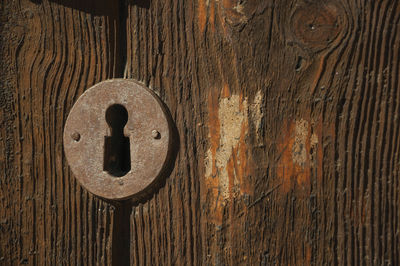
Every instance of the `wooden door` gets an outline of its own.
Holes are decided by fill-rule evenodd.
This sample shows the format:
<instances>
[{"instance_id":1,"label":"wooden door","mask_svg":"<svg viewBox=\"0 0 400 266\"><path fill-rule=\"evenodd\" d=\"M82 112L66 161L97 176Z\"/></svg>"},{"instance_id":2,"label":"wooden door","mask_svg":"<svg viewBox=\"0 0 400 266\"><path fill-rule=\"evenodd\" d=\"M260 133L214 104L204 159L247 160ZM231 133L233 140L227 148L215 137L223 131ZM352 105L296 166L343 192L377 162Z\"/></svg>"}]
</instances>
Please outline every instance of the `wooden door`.
<instances>
[{"instance_id":1,"label":"wooden door","mask_svg":"<svg viewBox=\"0 0 400 266\"><path fill-rule=\"evenodd\" d=\"M334 265L339 264L398 265L400 261L400 138L400 87L399 80L400 2L387 0L371 1L341 0L254 0L250 1L218 0L1 0L0 6L0 265L7 265L211 265ZM151 199L138 204L109 202L92 195L79 185L70 170L63 152L62 135L66 117L77 98L93 84L115 77L139 80L158 93L169 108L179 133L179 153L172 173Z\"/></svg>"}]
</instances>

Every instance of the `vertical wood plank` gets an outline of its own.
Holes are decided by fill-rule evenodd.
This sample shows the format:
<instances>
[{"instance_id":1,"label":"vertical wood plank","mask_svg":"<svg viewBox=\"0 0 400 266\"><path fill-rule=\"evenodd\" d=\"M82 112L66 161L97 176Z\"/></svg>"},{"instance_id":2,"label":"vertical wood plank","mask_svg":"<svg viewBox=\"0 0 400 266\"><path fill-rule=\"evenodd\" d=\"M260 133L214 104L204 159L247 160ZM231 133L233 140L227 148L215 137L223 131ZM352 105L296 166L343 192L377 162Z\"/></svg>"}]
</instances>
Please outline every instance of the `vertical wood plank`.
<instances>
[{"instance_id":1,"label":"vertical wood plank","mask_svg":"<svg viewBox=\"0 0 400 266\"><path fill-rule=\"evenodd\" d=\"M206 264L221 265L375 264L397 264L400 258L398 229L399 205L398 122L400 89L398 81L399 4L393 1L288 1L204 1L153 1L128 1L126 77L142 81L159 94L169 106L180 134L181 147L174 171L164 187L149 201L133 208L131 261L139 265L161 264L174 265Z\"/></svg>"},{"instance_id":2,"label":"vertical wood plank","mask_svg":"<svg viewBox=\"0 0 400 266\"><path fill-rule=\"evenodd\" d=\"M95 264L110 265L111 261L113 206L90 195L79 186L69 169L63 153L62 138L64 123L70 109L77 98L88 88L96 82L119 75L118 36L119 13L118 6L112 1L63 1L20 0L16 1L1 1L0 6L1 30L0 115L0 264L59 265L91 265Z\"/></svg>"}]
</instances>

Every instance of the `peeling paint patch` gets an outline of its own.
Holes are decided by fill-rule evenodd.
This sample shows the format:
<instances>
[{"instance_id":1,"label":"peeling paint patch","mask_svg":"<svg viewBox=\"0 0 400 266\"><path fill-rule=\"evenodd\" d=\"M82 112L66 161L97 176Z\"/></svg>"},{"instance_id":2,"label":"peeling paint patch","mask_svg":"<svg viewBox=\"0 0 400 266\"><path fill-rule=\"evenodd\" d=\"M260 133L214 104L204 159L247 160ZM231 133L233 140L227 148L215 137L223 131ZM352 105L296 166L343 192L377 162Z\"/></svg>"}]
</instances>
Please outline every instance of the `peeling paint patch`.
<instances>
[{"instance_id":1,"label":"peeling paint patch","mask_svg":"<svg viewBox=\"0 0 400 266\"><path fill-rule=\"evenodd\" d=\"M318 137L314 132L311 137L311 145L312 147L317 145L319 142Z\"/></svg>"},{"instance_id":2,"label":"peeling paint patch","mask_svg":"<svg viewBox=\"0 0 400 266\"><path fill-rule=\"evenodd\" d=\"M263 103L263 94L261 90L260 89L255 96L253 103L249 105L250 113L250 119L254 125L255 131L256 143L261 143L262 141L260 132L262 121L263 115L264 117L262 105Z\"/></svg>"},{"instance_id":3,"label":"peeling paint patch","mask_svg":"<svg viewBox=\"0 0 400 266\"><path fill-rule=\"evenodd\" d=\"M243 129L246 135L248 129L244 128L247 124L247 102L245 99L241 104L239 101L239 95L233 95L229 98L224 98L220 100L218 113L221 125L220 130L221 137L218 151L215 158L216 167L220 170L220 191L224 200L229 199L229 185L228 166L228 162L233 155L238 158L237 164L241 164L238 154L233 154L234 150L238 147ZM234 186L238 185L237 176L233 172L233 184ZM242 109L239 108L242 103Z\"/></svg>"},{"instance_id":4,"label":"peeling paint patch","mask_svg":"<svg viewBox=\"0 0 400 266\"><path fill-rule=\"evenodd\" d=\"M306 143L308 134L309 126L308 122L302 119L300 121L296 121L295 126L295 138L292 149L292 159L294 164L297 164L304 168L307 162L307 158Z\"/></svg>"},{"instance_id":5,"label":"peeling paint patch","mask_svg":"<svg viewBox=\"0 0 400 266\"><path fill-rule=\"evenodd\" d=\"M303 119L301 119L290 123L283 129L282 139L278 144L279 158L277 170L277 176L281 179L283 184L282 186L284 191L287 192L296 184L305 185L309 183L311 170L310 163L310 148L311 140L313 139L310 133L310 126L309 122Z\"/></svg>"},{"instance_id":6,"label":"peeling paint patch","mask_svg":"<svg viewBox=\"0 0 400 266\"><path fill-rule=\"evenodd\" d=\"M205 187L206 197L210 207L209 212L209 219L218 225L222 222L224 209L227 203L241 195L245 194L252 195L253 190L248 179L253 168L251 156L246 143L246 139L250 129L249 123L253 124L252 130L255 130L257 136L261 126L263 114L262 108L263 100L263 96L262 92L257 92L252 104L249 104L248 98L241 95L232 94L227 84L220 89L209 94L208 101L208 110L209 148L206 153L206 157L204 161L205 167Z\"/></svg>"},{"instance_id":7,"label":"peeling paint patch","mask_svg":"<svg viewBox=\"0 0 400 266\"><path fill-rule=\"evenodd\" d=\"M209 128L209 142L210 146L206 154L205 163L205 181L207 196L207 200L211 202L212 213L211 218L216 223L222 222L223 209L227 202L244 193L248 194L252 194L249 184L246 178L250 175L250 168L251 160L246 143L246 139L249 129L249 118L256 117L249 108L248 99L239 95L231 94L228 87L224 86L221 90L219 95L209 95L208 102L209 120L208 124Z\"/></svg>"},{"instance_id":8,"label":"peeling paint patch","mask_svg":"<svg viewBox=\"0 0 400 266\"><path fill-rule=\"evenodd\" d=\"M228 172L235 169L228 169L230 161L234 160L238 167L242 164L239 152L240 150L240 145L244 145L244 137L247 133L248 124L247 117L248 108L246 99L241 101L240 97L237 95L233 95L227 98L220 98L217 109L217 116L218 123L215 122L216 118L215 115L210 114L214 121L210 123L210 134L211 146L207 153L206 164L206 176L209 178L218 178L218 187L219 193L223 200L229 200L231 188L239 185L238 179L236 170L231 172L231 179ZM215 137L219 138L217 143Z\"/></svg>"}]
</instances>

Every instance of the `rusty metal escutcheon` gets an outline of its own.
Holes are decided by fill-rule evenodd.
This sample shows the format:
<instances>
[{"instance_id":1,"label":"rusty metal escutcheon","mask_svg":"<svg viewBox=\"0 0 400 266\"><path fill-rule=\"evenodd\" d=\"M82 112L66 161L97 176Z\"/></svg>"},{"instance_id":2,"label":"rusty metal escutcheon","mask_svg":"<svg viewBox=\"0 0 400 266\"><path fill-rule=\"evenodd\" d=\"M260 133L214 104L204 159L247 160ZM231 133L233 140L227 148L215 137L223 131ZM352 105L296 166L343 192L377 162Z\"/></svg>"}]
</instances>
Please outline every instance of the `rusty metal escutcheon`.
<instances>
[{"instance_id":1,"label":"rusty metal escutcheon","mask_svg":"<svg viewBox=\"0 0 400 266\"><path fill-rule=\"evenodd\" d=\"M153 92L135 81L122 79L113 79L96 84L81 95L71 110L66 122L64 130L64 149L67 159L72 171L82 186L92 193L103 198L114 200L122 200L134 197L140 198L144 194L149 194L153 188L159 183L172 159L172 121L165 106Z\"/></svg>"}]
</instances>

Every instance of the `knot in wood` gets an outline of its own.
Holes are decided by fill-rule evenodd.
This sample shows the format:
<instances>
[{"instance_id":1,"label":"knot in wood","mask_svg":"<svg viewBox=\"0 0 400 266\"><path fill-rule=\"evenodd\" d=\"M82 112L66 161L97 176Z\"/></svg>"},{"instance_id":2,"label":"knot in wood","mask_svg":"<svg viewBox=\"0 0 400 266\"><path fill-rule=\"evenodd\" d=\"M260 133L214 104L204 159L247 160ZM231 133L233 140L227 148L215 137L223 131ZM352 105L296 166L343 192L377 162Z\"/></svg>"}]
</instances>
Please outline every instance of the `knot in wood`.
<instances>
[{"instance_id":1,"label":"knot in wood","mask_svg":"<svg viewBox=\"0 0 400 266\"><path fill-rule=\"evenodd\" d=\"M316 2L315 3L303 5L295 10L290 19L290 27L295 39L305 48L315 51L320 51L330 46L344 31L346 23L344 13L341 8L329 3L327 4Z\"/></svg>"}]
</instances>

